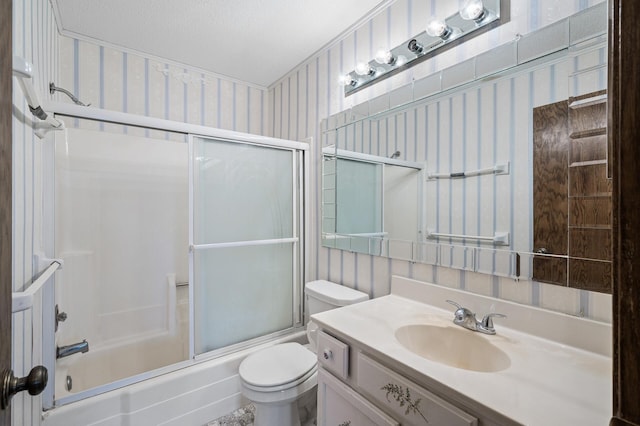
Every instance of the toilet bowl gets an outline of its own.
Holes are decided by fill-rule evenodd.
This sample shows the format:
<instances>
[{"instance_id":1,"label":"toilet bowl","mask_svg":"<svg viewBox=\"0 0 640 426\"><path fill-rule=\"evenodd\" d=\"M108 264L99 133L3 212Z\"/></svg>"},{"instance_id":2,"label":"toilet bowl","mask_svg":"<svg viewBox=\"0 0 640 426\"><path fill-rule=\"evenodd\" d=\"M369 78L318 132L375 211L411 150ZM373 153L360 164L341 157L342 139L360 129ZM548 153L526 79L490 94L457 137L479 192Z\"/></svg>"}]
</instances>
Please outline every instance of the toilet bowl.
<instances>
[{"instance_id":1,"label":"toilet bowl","mask_svg":"<svg viewBox=\"0 0 640 426\"><path fill-rule=\"evenodd\" d=\"M254 426L300 426L301 411L305 411L303 418L309 418L309 412L315 412L315 396L317 388L316 325L311 321L307 321L307 334L310 343L307 347L295 342L279 344L256 352L250 355L241 362L239 370L243 395L255 404L256 409ZM308 283L305 287L306 305L310 315L327 310L360 302L369 299L367 294L327 281L321 280ZM313 406L311 410L306 405L310 401Z\"/></svg>"},{"instance_id":2,"label":"toilet bowl","mask_svg":"<svg viewBox=\"0 0 640 426\"><path fill-rule=\"evenodd\" d=\"M309 392L315 390L317 382L317 362L315 354L298 343L291 342L277 345L257 352L247 357L240 365L239 372L242 382L242 392L246 398L252 401L256 407L254 426L267 425L300 425L298 406L296 402Z\"/></svg>"}]
</instances>

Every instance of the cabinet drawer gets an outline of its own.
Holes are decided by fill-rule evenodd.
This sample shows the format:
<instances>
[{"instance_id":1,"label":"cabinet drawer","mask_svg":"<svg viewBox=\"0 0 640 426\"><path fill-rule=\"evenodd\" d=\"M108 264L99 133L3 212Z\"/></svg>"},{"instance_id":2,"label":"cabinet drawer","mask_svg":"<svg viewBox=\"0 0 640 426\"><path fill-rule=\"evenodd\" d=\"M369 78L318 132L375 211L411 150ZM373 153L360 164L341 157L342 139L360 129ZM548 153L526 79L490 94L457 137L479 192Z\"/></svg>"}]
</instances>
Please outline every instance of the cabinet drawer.
<instances>
[{"instance_id":1,"label":"cabinet drawer","mask_svg":"<svg viewBox=\"0 0 640 426\"><path fill-rule=\"evenodd\" d=\"M318 335L318 342L317 355L320 364L340 378L347 380L349 363L349 346L337 339L321 331Z\"/></svg>"},{"instance_id":2,"label":"cabinet drawer","mask_svg":"<svg viewBox=\"0 0 640 426\"><path fill-rule=\"evenodd\" d=\"M394 413L394 417L404 425L459 426L476 426L479 420L449 403L427 390L419 386L364 355L360 353L358 357L358 370L357 385L360 392L368 396L370 400L380 407L385 407L386 411Z\"/></svg>"},{"instance_id":3,"label":"cabinet drawer","mask_svg":"<svg viewBox=\"0 0 640 426\"><path fill-rule=\"evenodd\" d=\"M339 380L322 368L318 369L318 397L317 422L318 426L370 426L374 425L383 426L399 426L399 423L395 421Z\"/></svg>"}]
</instances>

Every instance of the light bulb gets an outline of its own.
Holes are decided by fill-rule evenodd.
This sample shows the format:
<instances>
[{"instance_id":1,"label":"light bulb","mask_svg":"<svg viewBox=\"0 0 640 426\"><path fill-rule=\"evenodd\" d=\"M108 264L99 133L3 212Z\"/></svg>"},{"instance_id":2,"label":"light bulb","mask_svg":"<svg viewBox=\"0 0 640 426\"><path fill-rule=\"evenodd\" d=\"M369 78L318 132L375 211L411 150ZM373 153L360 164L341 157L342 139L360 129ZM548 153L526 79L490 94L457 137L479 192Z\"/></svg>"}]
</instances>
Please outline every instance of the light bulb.
<instances>
[{"instance_id":1,"label":"light bulb","mask_svg":"<svg viewBox=\"0 0 640 426\"><path fill-rule=\"evenodd\" d=\"M375 58L375 61L380 64L386 64L390 65L394 63L396 59L392 53L392 52L386 49L382 48L377 51Z\"/></svg>"},{"instance_id":2,"label":"light bulb","mask_svg":"<svg viewBox=\"0 0 640 426\"><path fill-rule=\"evenodd\" d=\"M485 9L482 0L467 0L461 9L459 13L462 18L466 20L472 20L477 22L483 19L485 14Z\"/></svg>"},{"instance_id":3,"label":"light bulb","mask_svg":"<svg viewBox=\"0 0 640 426\"><path fill-rule=\"evenodd\" d=\"M433 37L438 37L442 39L445 39L451 34L452 30L445 22L439 19L435 18L430 20L427 26L426 30L427 34Z\"/></svg>"},{"instance_id":4,"label":"light bulb","mask_svg":"<svg viewBox=\"0 0 640 426\"><path fill-rule=\"evenodd\" d=\"M359 62L356 66L355 68L355 72L359 75L365 76L367 75L371 75L376 71L367 63L363 62Z\"/></svg>"},{"instance_id":5,"label":"light bulb","mask_svg":"<svg viewBox=\"0 0 640 426\"><path fill-rule=\"evenodd\" d=\"M345 86L354 86L358 83L357 82L350 74L340 75L339 80L340 84L344 85Z\"/></svg>"}]
</instances>

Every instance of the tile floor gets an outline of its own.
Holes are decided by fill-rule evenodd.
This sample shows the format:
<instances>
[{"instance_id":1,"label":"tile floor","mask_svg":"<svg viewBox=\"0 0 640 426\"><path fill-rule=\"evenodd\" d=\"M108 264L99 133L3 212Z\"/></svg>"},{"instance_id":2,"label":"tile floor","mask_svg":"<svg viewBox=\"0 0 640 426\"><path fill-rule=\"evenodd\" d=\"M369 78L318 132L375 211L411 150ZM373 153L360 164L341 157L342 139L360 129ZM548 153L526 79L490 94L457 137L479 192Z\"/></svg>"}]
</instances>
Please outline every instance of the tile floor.
<instances>
[{"instance_id":1,"label":"tile floor","mask_svg":"<svg viewBox=\"0 0 640 426\"><path fill-rule=\"evenodd\" d=\"M252 403L244 407L242 407L228 415L224 416L213 421L208 423L207 426L253 426L255 408Z\"/></svg>"},{"instance_id":2,"label":"tile floor","mask_svg":"<svg viewBox=\"0 0 640 426\"><path fill-rule=\"evenodd\" d=\"M212 421L205 426L253 426L255 408L252 403L229 414ZM304 426L316 426L315 412L311 412L309 416L313 415L313 418L309 418L304 421Z\"/></svg>"}]
</instances>

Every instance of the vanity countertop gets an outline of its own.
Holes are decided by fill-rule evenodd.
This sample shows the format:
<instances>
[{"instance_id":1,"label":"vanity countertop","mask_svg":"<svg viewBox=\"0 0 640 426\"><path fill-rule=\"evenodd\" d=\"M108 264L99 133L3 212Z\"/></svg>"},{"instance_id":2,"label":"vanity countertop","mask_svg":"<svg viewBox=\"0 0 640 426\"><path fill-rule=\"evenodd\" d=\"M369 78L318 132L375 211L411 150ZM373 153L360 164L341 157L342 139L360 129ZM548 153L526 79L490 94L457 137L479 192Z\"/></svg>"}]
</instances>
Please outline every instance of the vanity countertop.
<instances>
[{"instance_id":1,"label":"vanity countertop","mask_svg":"<svg viewBox=\"0 0 640 426\"><path fill-rule=\"evenodd\" d=\"M365 302L314 315L313 320L323 329L347 337L367 351L394 366L435 386L434 390L451 396L452 392L466 401L472 401L519 423L527 425L608 425L612 410L612 364L610 352L610 325L526 306L401 278L393 277L392 294ZM402 326L412 324L459 327L452 324L454 307L446 308L445 298L452 299L478 313L479 318L489 310L507 314L508 318L495 320L496 335L487 335L468 331L484 338L509 355L510 365L504 370L493 372L472 371L449 366L423 358L402 346L395 336L395 331Z\"/></svg>"}]
</instances>

